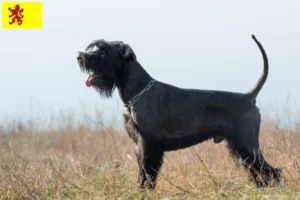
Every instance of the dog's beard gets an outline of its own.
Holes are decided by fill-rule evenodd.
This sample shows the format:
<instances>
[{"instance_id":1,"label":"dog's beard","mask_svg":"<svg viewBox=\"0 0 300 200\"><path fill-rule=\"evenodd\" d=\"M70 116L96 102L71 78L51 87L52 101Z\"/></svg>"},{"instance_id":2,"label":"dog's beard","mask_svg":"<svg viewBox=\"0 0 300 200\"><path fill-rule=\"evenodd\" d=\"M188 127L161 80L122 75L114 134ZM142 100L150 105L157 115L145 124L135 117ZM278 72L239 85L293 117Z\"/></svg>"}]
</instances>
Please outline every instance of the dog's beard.
<instances>
[{"instance_id":1,"label":"dog's beard","mask_svg":"<svg viewBox=\"0 0 300 200\"><path fill-rule=\"evenodd\" d=\"M82 72L89 75L87 82L87 87L92 86L100 95L101 96L109 98L113 96L112 95L116 87L116 86L112 78L107 74L102 72L101 74L97 69L92 69L88 67L88 65L87 61L88 57L86 56L82 56L80 61L78 61L79 66L81 71Z\"/></svg>"},{"instance_id":2,"label":"dog's beard","mask_svg":"<svg viewBox=\"0 0 300 200\"><path fill-rule=\"evenodd\" d=\"M90 81L91 86L98 92L99 92L100 96L102 96L108 98L112 97L114 91L116 87L116 86L112 78L107 75L103 74L98 74L100 75L97 75L91 80Z\"/></svg>"},{"instance_id":3,"label":"dog's beard","mask_svg":"<svg viewBox=\"0 0 300 200\"><path fill-rule=\"evenodd\" d=\"M82 60L78 61L78 63L80 70L82 73L90 74L93 72L91 70L86 68L86 58L85 57L81 57L81 59Z\"/></svg>"}]
</instances>

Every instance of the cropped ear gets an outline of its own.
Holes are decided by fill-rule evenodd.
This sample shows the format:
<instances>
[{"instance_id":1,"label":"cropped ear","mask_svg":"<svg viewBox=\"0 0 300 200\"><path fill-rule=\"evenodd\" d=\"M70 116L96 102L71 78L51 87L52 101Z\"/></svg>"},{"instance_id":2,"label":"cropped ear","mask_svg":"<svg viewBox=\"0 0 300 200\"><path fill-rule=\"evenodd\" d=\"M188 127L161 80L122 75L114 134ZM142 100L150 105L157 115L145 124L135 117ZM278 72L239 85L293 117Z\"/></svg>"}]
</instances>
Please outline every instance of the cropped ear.
<instances>
[{"instance_id":1,"label":"cropped ear","mask_svg":"<svg viewBox=\"0 0 300 200\"><path fill-rule=\"evenodd\" d=\"M136 60L136 56L132 49L129 45L123 43L119 44L121 45L120 48L121 46L120 51L121 57L126 61L131 61Z\"/></svg>"}]
</instances>

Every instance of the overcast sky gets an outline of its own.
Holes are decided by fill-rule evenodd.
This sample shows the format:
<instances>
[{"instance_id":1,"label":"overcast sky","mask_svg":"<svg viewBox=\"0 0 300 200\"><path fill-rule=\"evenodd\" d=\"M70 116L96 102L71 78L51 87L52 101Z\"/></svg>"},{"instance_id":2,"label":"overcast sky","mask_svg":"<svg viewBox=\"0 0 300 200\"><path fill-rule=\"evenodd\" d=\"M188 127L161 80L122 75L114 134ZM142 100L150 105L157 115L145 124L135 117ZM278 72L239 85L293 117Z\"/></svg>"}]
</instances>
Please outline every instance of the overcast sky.
<instances>
[{"instance_id":1,"label":"overcast sky","mask_svg":"<svg viewBox=\"0 0 300 200\"><path fill-rule=\"evenodd\" d=\"M198 0L188 1L176 0L152 1L130 0L125 1L103 0L51 0L43 2L43 30L0 30L0 87L1 93L0 113L2 120L15 117L27 118L30 114L30 97L35 113L42 107L44 114L51 110L57 111L61 109L65 110L71 108L76 111L80 112L84 103L88 112L92 112L95 106L105 111L105 116L110 119L110 112L123 113L123 107L117 108L117 104L121 104L116 91L113 98L109 100L101 99L93 89L85 86L86 74L81 74L76 59L76 53L80 50L84 50L87 45L94 40L102 38L106 40L120 40L130 45L136 53L138 60L147 71L157 80L169 83L180 87L248 92L255 84L263 71L263 63L261 53L251 37L251 33L255 34L266 50L270 64L270 72L266 83L258 97L258 102L267 106L274 103L280 107L284 107L288 92L293 103L300 100L299 84L300 60L300 11L300 1L294 0L251 0L246 1L236 0Z\"/></svg>"}]
</instances>

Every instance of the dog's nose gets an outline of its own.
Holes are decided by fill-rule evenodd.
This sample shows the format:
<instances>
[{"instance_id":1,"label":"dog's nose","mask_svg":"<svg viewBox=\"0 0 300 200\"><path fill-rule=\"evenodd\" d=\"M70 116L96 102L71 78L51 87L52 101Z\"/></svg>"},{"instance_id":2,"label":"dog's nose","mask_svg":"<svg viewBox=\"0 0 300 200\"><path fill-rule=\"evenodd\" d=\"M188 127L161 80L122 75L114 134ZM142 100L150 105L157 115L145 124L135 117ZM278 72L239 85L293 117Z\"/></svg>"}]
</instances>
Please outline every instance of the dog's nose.
<instances>
[{"instance_id":1,"label":"dog's nose","mask_svg":"<svg viewBox=\"0 0 300 200\"><path fill-rule=\"evenodd\" d=\"M82 52L78 52L77 57L78 62L79 61L83 60L83 56Z\"/></svg>"}]
</instances>

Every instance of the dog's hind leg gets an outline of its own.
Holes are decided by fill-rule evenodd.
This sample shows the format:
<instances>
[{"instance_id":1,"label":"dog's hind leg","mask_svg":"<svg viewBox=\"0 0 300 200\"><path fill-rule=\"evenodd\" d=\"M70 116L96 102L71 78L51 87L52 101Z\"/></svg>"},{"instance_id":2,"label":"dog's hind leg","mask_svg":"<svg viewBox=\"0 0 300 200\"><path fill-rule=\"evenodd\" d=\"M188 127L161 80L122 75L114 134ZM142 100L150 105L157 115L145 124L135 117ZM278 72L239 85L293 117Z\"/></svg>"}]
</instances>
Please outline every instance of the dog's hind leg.
<instances>
[{"instance_id":1,"label":"dog's hind leg","mask_svg":"<svg viewBox=\"0 0 300 200\"><path fill-rule=\"evenodd\" d=\"M258 133L256 138L252 138L253 134L249 134L247 135L252 137L246 137L247 134L237 134L234 138L228 139L228 147L232 156L243 159L243 164L245 168L249 170L252 179L256 184L259 187L270 184L272 179L273 179L277 182L281 181L280 180L280 176L281 170L274 168L270 165L267 162L264 158L259 148Z\"/></svg>"},{"instance_id":2,"label":"dog's hind leg","mask_svg":"<svg viewBox=\"0 0 300 200\"><path fill-rule=\"evenodd\" d=\"M228 143L227 147L228 147L230 154L234 159L236 162L237 163L238 163L238 159L242 159L243 165L246 170L250 173L251 177L250 177L252 181L254 181L258 188L264 185L264 184L261 179L260 181L258 174L259 168L255 162L257 157L254 152L249 149L251 148L239 144L239 141L232 139L231 139L227 141Z\"/></svg>"}]
</instances>

